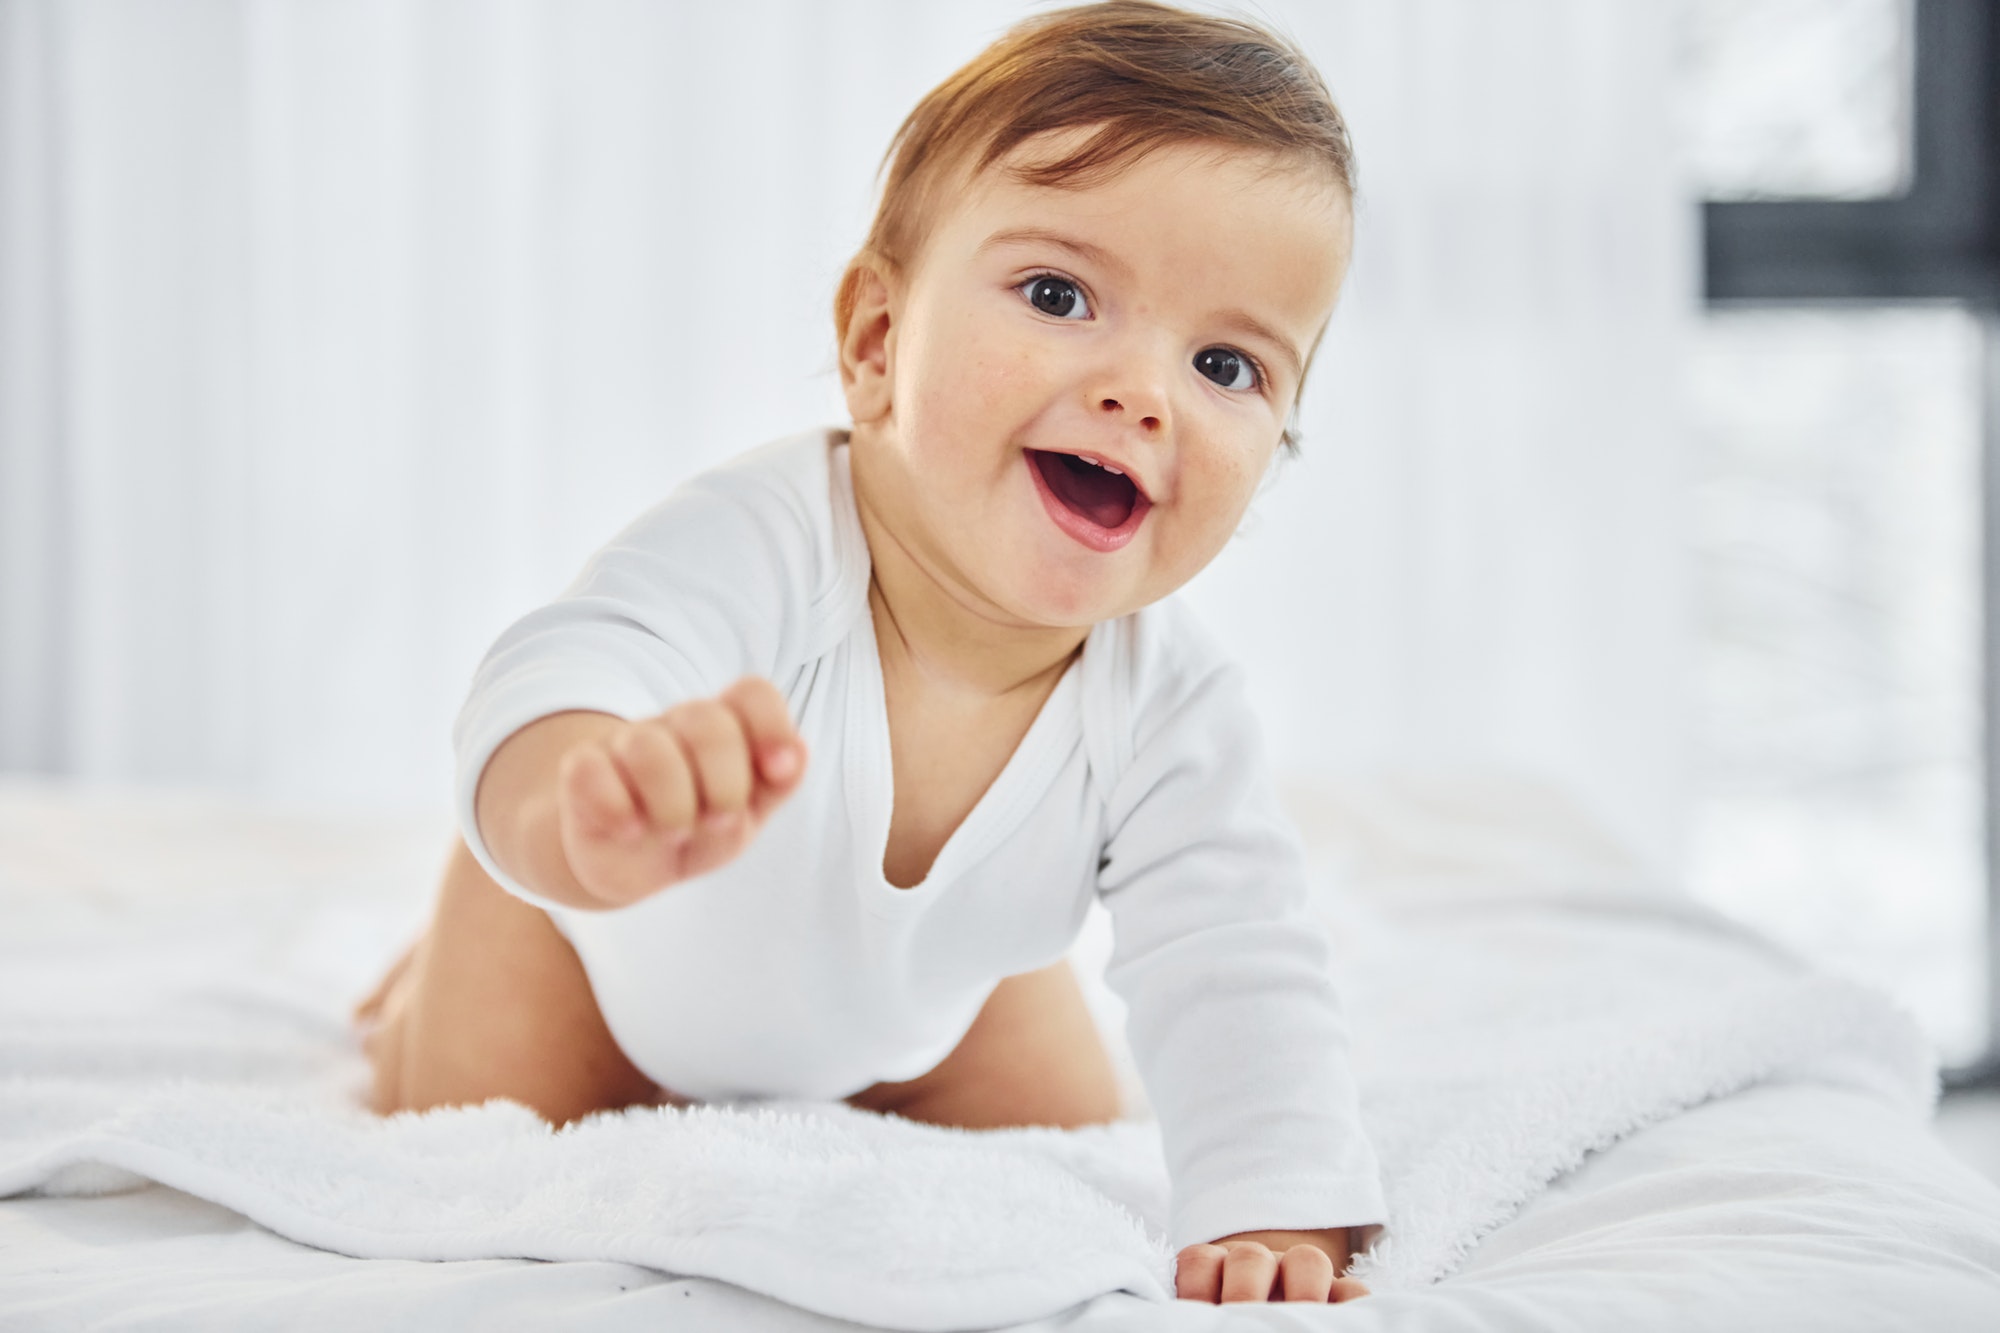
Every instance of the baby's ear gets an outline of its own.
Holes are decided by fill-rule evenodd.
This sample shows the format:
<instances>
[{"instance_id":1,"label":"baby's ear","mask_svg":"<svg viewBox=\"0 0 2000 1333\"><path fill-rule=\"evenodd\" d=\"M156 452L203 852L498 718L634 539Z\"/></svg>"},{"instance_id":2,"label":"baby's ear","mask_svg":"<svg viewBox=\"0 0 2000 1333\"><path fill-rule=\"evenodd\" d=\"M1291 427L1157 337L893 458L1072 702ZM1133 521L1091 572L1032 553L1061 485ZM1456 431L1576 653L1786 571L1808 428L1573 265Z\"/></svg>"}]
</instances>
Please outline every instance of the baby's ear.
<instances>
[{"instance_id":1,"label":"baby's ear","mask_svg":"<svg viewBox=\"0 0 2000 1333\"><path fill-rule=\"evenodd\" d=\"M850 415L857 422L874 421L888 414L891 407L891 378L894 341L890 288L876 256L857 255L844 272L836 300L836 312L839 318L839 363L841 380Z\"/></svg>"}]
</instances>

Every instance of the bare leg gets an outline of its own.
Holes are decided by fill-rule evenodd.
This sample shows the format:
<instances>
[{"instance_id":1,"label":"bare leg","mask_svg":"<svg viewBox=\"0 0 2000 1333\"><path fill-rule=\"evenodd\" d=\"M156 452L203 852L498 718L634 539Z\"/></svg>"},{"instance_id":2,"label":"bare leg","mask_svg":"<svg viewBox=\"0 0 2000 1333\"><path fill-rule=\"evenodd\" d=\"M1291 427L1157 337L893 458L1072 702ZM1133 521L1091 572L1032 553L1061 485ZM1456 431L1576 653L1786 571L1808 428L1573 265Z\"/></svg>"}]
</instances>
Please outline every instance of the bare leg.
<instances>
[{"instance_id":1,"label":"bare leg","mask_svg":"<svg viewBox=\"0 0 2000 1333\"><path fill-rule=\"evenodd\" d=\"M930 1072L904 1083L880 1083L847 1100L864 1109L887 1111L915 1120L970 1129L1034 1124L1070 1128L1116 1120L1121 1113L1116 1074L1067 959L1048 967L1002 979L958 1047Z\"/></svg>"},{"instance_id":2,"label":"bare leg","mask_svg":"<svg viewBox=\"0 0 2000 1333\"><path fill-rule=\"evenodd\" d=\"M460 839L455 839L430 927L355 1011L375 1077L371 1108L382 1114L510 1097L559 1125L597 1111L639 1104L687 1105L690 1100L658 1086L631 1063L611 1037L574 950L542 911L513 897L490 878ZM877 1084L845 1100L858 1108L967 1129L1039 1124L1066 1127L1115 1120L1120 1112L1115 1074L1066 960L1050 967L1002 980L957 1048L934 1069L912 1081Z\"/></svg>"},{"instance_id":3,"label":"bare leg","mask_svg":"<svg viewBox=\"0 0 2000 1333\"><path fill-rule=\"evenodd\" d=\"M625 1058L602 1019L579 960L544 912L511 896L487 875L460 838L454 842L429 929L356 1013L375 1076L372 1108L380 1113L482 1102L496 1096L512 1097L558 1125L604 1109L684 1100L659 1088Z\"/></svg>"}]
</instances>

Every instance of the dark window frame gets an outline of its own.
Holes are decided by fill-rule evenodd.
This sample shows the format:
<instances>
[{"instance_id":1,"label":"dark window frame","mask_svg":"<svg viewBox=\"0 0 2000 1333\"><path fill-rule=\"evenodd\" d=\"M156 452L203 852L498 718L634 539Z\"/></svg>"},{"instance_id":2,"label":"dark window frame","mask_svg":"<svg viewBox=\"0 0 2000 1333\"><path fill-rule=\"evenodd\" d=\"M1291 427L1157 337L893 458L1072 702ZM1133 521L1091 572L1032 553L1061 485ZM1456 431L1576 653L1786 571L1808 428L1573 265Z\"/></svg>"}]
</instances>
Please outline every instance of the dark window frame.
<instances>
[{"instance_id":1,"label":"dark window frame","mask_svg":"<svg viewBox=\"0 0 2000 1333\"><path fill-rule=\"evenodd\" d=\"M2000 307L2000 136L2000 50L1995 47L1996 0L1917 0L1915 14L1913 184L1904 196L1879 200L1707 202L1704 207L1706 297L1711 301L1771 302L1957 300L1992 308Z\"/></svg>"},{"instance_id":2,"label":"dark window frame","mask_svg":"<svg viewBox=\"0 0 2000 1333\"><path fill-rule=\"evenodd\" d=\"M1710 201L1703 204L1705 297L1709 304L1900 303L1944 299L1971 306L1985 317L1988 374L1983 429L1983 733L1989 1037L1984 1058L1944 1074L1947 1088L2000 1087L2000 0L1914 0L1913 181L1903 196L1876 200Z\"/></svg>"}]
</instances>

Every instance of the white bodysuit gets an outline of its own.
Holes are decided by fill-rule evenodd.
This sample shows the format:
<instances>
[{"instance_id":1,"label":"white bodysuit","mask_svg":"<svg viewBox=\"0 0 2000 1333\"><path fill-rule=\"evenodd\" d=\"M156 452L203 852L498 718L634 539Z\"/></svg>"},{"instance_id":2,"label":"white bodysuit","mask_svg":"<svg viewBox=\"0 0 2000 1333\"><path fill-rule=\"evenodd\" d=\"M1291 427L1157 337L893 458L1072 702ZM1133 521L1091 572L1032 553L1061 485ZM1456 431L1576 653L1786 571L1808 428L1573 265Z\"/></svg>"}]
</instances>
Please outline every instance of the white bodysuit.
<instances>
[{"instance_id":1,"label":"white bodysuit","mask_svg":"<svg viewBox=\"0 0 2000 1333\"><path fill-rule=\"evenodd\" d=\"M922 884L899 890L883 877L894 785L883 682L869 603L870 556L853 502L845 430L820 428L765 445L690 480L598 550L563 596L508 627L483 660L454 730L459 826L480 864L509 891L546 910L578 952L610 1031L637 1068L668 1089L705 1101L790 1097L831 1100L926 1073L954 1049L999 981L1065 957L1096 894L1108 907L1115 941L1105 980L1128 1005L1128 1039L1161 1132L1172 1190L1170 1242L1175 1248L1242 1231L1378 1224L1385 1216L1376 1160L1361 1127L1325 937L1307 915L1303 850L1276 801L1237 669L1173 598L1095 628L998 777L947 841ZM484 765L509 734L551 712L586 708L638 720L719 692L747 673L770 678L786 698L810 760L801 784L736 861L615 912L572 910L534 894L498 868L476 827L474 797Z\"/></svg>"}]
</instances>

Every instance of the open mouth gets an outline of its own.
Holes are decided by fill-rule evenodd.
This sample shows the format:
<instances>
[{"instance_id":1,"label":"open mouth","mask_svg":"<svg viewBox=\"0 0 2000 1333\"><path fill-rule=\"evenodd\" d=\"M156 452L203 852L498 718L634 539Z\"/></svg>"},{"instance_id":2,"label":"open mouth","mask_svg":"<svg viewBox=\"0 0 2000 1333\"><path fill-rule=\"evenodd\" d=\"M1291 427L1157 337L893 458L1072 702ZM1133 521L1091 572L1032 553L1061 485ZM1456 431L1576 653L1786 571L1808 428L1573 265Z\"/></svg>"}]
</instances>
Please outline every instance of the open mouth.
<instances>
[{"instance_id":1,"label":"open mouth","mask_svg":"<svg viewBox=\"0 0 2000 1333\"><path fill-rule=\"evenodd\" d=\"M1078 455L1029 449L1028 460L1041 485L1045 506L1061 528L1086 545L1101 551L1115 550L1127 542L1152 504L1128 476Z\"/></svg>"}]
</instances>

